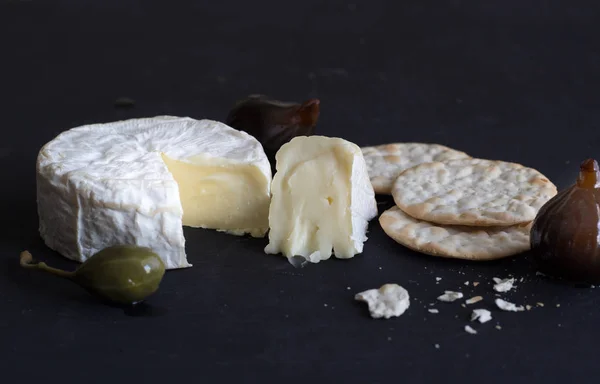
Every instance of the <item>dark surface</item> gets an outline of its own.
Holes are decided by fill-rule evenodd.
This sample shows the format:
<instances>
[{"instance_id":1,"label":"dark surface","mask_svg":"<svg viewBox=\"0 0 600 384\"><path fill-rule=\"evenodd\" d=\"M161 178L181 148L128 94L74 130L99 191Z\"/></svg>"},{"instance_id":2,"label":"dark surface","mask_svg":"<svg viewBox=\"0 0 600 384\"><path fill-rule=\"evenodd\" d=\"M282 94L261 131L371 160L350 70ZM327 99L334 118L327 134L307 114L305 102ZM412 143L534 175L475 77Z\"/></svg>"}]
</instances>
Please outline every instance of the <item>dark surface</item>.
<instances>
[{"instance_id":1,"label":"dark surface","mask_svg":"<svg viewBox=\"0 0 600 384\"><path fill-rule=\"evenodd\" d=\"M286 382L487 382L597 382L600 291L554 283L537 276L527 257L480 264L436 259L408 251L385 236L375 219L363 254L347 261L333 260L295 270L285 259L262 253L267 240L236 237L210 231L185 229L191 269L167 272L159 293L150 302L158 316L127 316L123 310L100 305L71 283L18 267L18 252L27 248L37 257L59 267L76 266L45 247L38 236L35 196L35 158L40 147L61 131L81 124L152 115L169 114L223 120L235 100L256 92L286 100L322 99L318 133L345 138L361 145L400 141L428 141L449 145L479 157L515 161L539 169L562 189L575 181L579 162L589 156L600 158L600 80L599 6L584 1L491 1L411 2L355 1L252 2L206 1L0 1L0 87L3 135L0 147L3 174L0 288L0 382L25 383L51 379L90 383L125 382L265 382L270 379ZM365 305L352 300L354 293L389 282L396 282L410 290L411 307L401 318L371 320ZM462 289L466 296L484 295L484 308L492 308L493 322L473 325L480 333L472 336L463 330L471 311L458 303L434 305L441 313L429 314L426 309L444 289ZM525 279L507 298L519 304L546 304L520 314L493 310L491 278L510 275ZM119 96L136 99L134 108L118 109L112 105ZM464 281L481 281L477 288L463 286ZM381 199L380 212L389 206L389 199Z\"/></svg>"}]
</instances>

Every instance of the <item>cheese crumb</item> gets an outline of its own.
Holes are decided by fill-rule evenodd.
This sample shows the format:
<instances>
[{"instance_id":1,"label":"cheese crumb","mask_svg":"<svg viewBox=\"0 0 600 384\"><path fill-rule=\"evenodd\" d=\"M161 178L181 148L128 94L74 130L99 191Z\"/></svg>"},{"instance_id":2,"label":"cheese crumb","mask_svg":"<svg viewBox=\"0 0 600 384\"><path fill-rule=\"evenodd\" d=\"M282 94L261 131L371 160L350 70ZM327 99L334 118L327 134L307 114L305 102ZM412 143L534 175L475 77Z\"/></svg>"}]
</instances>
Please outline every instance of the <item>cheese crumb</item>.
<instances>
[{"instance_id":1,"label":"cheese crumb","mask_svg":"<svg viewBox=\"0 0 600 384\"><path fill-rule=\"evenodd\" d=\"M499 330L503 329L502 328L500 325L496 325L495 328Z\"/></svg>"},{"instance_id":2,"label":"cheese crumb","mask_svg":"<svg viewBox=\"0 0 600 384\"><path fill-rule=\"evenodd\" d=\"M469 285L469 281L465 281L464 284L464 285L468 286Z\"/></svg>"},{"instance_id":3,"label":"cheese crumb","mask_svg":"<svg viewBox=\"0 0 600 384\"><path fill-rule=\"evenodd\" d=\"M436 349L439 349L440 347L440 345L438 344L436 344L434 345Z\"/></svg>"},{"instance_id":4,"label":"cheese crumb","mask_svg":"<svg viewBox=\"0 0 600 384\"><path fill-rule=\"evenodd\" d=\"M481 323L484 323L491 320L492 319L491 312L485 309L474 309L472 314L471 317L471 321L477 320Z\"/></svg>"},{"instance_id":5,"label":"cheese crumb","mask_svg":"<svg viewBox=\"0 0 600 384\"><path fill-rule=\"evenodd\" d=\"M443 280L441 279L443 278L439 277L434 278L437 280L435 281L438 281Z\"/></svg>"},{"instance_id":6,"label":"cheese crumb","mask_svg":"<svg viewBox=\"0 0 600 384\"><path fill-rule=\"evenodd\" d=\"M560 304L556 304L557 309L559 306L560 308Z\"/></svg>"},{"instance_id":7,"label":"cheese crumb","mask_svg":"<svg viewBox=\"0 0 600 384\"><path fill-rule=\"evenodd\" d=\"M468 325L465 325L464 330L465 328L465 331L471 334L477 334L477 331Z\"/></svg>"},{"instance_id":8,"label":"cheese crumb","mask_svg":"<svg viewBox=\"0 0 600 384\"><path fill-rule=\"evenodd\" d=\"M410 306L410 300L408 292L402 286L395 284L384 284L378 289L372 289L359 293L355 295L355 300L361 301L367 303L372 318L383 318L388 319L391 317L397 317L403 314Z\"/></svg>"},{"instance_id":9,"label":"cheese crumb","mask_svg":"<svg viewBox=\"0 0 600 384\"><path fill-rule=\"evenodd\" d=\"M445 291L445 293L437 298L437 300L445 302L452 302L456 300L461 299L464 295L460 292L449 291Z\"/></svg>"},{"instance_id":10,"label":"cheese crumb","mask_svg":"<svg viewBox=\"0 0 600 384\"><path fill-rule=\"evenodd\" d=\"M430 311L428 312L435 314L439 313L438 309L432 308L431 308L427 310Z\"/></svg>"},{"instance_id":11,"label":"cheese crumb","mask_svg":"<svg viewBox=\"0 0 600 384\"><path fill-rule=\"evenodd\" d=\"M531 310L532 306L531 305L527 305L525 306L528 311Z\"/></svg>"},{"instance_id":12,"label":"cheese crumb","mask_svg":"<svg viewBox=\"0 0 600 384\"><path fill-rule=\"evenodd\" d=\"M536 305L542 307L544 307L544 303L540 302L537 302Z\"/></svg>"},{"instance_id":13,"label":"cheese crumb","mask_svg":"<svg viewBox=\"0 0 600 384\"><path fill-rule=\"evenodd\" d=\"M483 297L481 296L475 296L465 301L466 304L473 304L483 300Z\"/></svg>"},{"instance_id":14,"label":"cheese crumb","mask_svg":"<svg viewBox=\"0 0 600 384\"><path fill-rule=\"evenodd\" d=\"M495 302L498 308L505 311L511 311L515 312L520 311L524 311L524 307L522 306L517 306L513 303L511 303L499 298L498 297L495 301Z\"/></svg>"},{"instance_id":15,"label":"cheese crumb","mask_svg":"<svg viewBox=\"0 0 600 384\"><path fill-rule=\"evenodd\" d=\"M288 261L293 267L297 268L301 268L305 267L308 263L309 261L305 258L304 257L299 255L295 255L295 256L290 257L289 256Z\"/></svg>"},{"instance_id":16,"label":"cheese crumb","mask_svg":"<svg viewBox=\"0 0 600 384\"><path fill-rule=\"evenodd\" d=\"M501 279L494 277L493 279L496 284L494 285L493 289L497 292L506 292L513 288L513 286L515 279L513 278Z\"/></svg>"}]
</instances>

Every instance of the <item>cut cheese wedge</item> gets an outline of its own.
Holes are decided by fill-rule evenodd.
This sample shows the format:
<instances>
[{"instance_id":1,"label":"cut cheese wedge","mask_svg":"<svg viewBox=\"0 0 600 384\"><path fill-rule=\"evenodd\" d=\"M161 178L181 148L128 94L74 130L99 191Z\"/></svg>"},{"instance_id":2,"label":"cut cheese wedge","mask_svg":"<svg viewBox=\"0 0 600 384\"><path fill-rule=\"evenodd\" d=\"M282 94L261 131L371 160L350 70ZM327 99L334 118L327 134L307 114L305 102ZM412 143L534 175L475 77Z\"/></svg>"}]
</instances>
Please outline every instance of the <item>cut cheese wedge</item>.
<instances>
[{"instance_id":1,"label":"cut cheese wedge","mask_svg":"<svg viewBox=\"0 0 600 384\"><path fill-rule=\"evenodd\" d=\"M374 191L370 182L364 158L359 147L346 140L321 136L309 137L297 137L281 147L276 156L276 172L272 184L272 195L269 217L269 243L265 249L268 254L282 254L287 257L302 256L313 262L330 259L332 253L338 258L350 258L363 251L369 221L378 215Z\"/></svg>"},{"instance_id":2,"label":"cut cheese wedge","mask_svg":"<svg viewBox=\"0 0 600 384\"><path fill-rule=\"evenodd\" d=\"M68 258L82 262L105 247L120 244L128 244L149 247L160 255L168 269L192 266L187 260L182 226L209 228L238 235L245 234L263 238L268 230L271 174L270 164L259 142L251 136L215 121L165 116L151 118L137 119L78 127L63 132L41 149L37 162L37 196L40 234L48 246Z\"/></svg>"}]
</instances>

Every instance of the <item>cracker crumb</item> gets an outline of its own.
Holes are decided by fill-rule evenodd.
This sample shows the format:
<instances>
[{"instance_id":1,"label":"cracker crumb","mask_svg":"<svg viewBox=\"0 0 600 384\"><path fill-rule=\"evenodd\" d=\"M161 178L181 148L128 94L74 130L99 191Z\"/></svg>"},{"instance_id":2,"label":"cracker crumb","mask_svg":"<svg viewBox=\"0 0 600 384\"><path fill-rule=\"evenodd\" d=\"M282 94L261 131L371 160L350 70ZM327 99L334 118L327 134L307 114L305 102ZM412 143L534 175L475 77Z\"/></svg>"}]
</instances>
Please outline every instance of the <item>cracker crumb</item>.
<instances>
[{"instance_id":1,"label":"cracker crumb","mask_svg":"<svg viewBox=\"0 0 600 384\"><path fill-rule=\"evenodd\" d=\"M463 306L461 307L466 308L466 305L464 303L460 305Z\"/></svg>"},{"instance_id":2,"label":"cracker crumb","mask_svg":"<svg viewBox=\"0 0 600 384\"><path fill-rule=\"evenodd\" d=\"M328 305L329 304L324 304L324 307L327 307Z\"/></svg>"},{"instance_id":3,"label":"cracker crumb","mask_svg":"<svg viewBox=\"0 0 600 384\"><path fill-rule=\"evenodd\" d=\"M502 328L500 325L496 325L495 328L499 330L503 329Z\"/></svg>"},{"instance_id":4,"label":"cracker crumb","mask_svg":"<svg viewBox=\"0 0 600 384\"><path fill-rule=\"evenodd\" d=\"M481 323L484 323L491 320L492 319L491 312L485 309L474 309L471 316L471 321L477 320Z\"/></svg>"},{"instance_id":5,"label":"cracker crumb","mask_svg":"<svg viewBox=\"0 0 600 384\"><path fill-rule=\"evenodd\" d=\"M468 325L464 325L466 326L464 328L467 333L473 334L477 334L477 331Z\"/></svg>"},{"instance_id":6,"label":"cracker crumb","mask_svg":"<svg viewBox=\"0 0 600 384\"><path fill-rule=\"evenodd\" d=\"M524 307L522 306L517 306L513 303L511 303L499 298L498 297L495 301L495 302L498 308L505 311L511 311L513 312L524 311Z\"/></svg>"},{"instance_id":7,"label":"cracker crumb","mask_svg":"<svg viewBox=\"0 0 600 384\"><path fill-rule=\"evenodd\" d=\"M473 286L475 286L475 287L479 285L479 282L473 282Z\"/></svg>"},{"instance_id":8,"label":"cracker crumb","mask_svg":"<svg viewBox=\"0 0 600 384\"><path fill-rule=\"evenodd\" d=\"M434 278L437 280L435 281L438 281L443 280L441 279L443 278L439 277Z\"/></svg>"},{"instance_id":9,"label":"cracker crumb","mask_svg":"<svg viewBox=\"0 0 600 384\"><path fill-rule=\"evenodd\" d=\"M483 300L483 297L481 296L475 296L465 301L466 304L473 304Z\"/></svg>"},{"instance_id":10,"label":"cracker crumb","mask_svg":"<svg viewBox=\"0 0 600 384\"><path fill-rule=\"evenodd\" d=\"M560 304L556 304L557 309L559 306L560 308Z\"/></svg>"},{"instance_id":11,"label":"cracker crumb","mask_svg":"<svg viewBox=\"0 0 600 384\"><path fill-rule=\"evenodd\" d=\"M492 288L497 292L506 292L513 288L515 286L513 286L515 279L513 278L502 279L494 277L493 280L496 284Z\"/></svg>"},{"instance_id":12,"label":"cracker crumb","mask_svg":"<svg viewBox=\"0 0 600 384\"><path fill-rule=\"evenodd\" d=\"M465 281L464 284L464 285L468 286L469 285L469 281Z\"/></svg>"},{"instance_id":13,"label":"cracker crumb","mask_svg":"<svg viewBox=\"0 0 600 384\"><path fill-rule=\"evenodd\" d=\"M435 344L434 346L437 350L438 348L439 350L440 346L439 344Z\"/></svg>"},{"instance_id":14,"label":"cracker crumb","mask_svg":"<svg viewBox=\"0 0 600 384\"><path fill-rule=\"evenodd\" d=\"M347 290L351 290L351 287L349 286L348 285Z\"/></svg>"},{"instance_id":15,"label":"cracker crumb","mask_svg":"<svg viewBox=\"0 0 600 384\"><path fill-rule=\"evenodd\" d=\"M462 292L446 291L443 295L438 296L437 300L445 302L452 302L456 300L461 299L463 296Z\"/></svg>"},{"instance_id":16,"label":"cracker crumb","mask_svg":"<svg viewBox=\"0 0 600 384\"><path fill-rule=\"evenodd\" d=\"M537 302L536 305L540 307L544 307L544 303L540 302Z\"/></svg>"},{"instance_id":17,"label":"cracker crumb","mask_svg":"<svg viewBox=\"0 0 600 384\"><path fill-rule=\"evenodd\" d=\"M432 308L428 309L429 312L433 314L435 314L439 313L439 310L434 308Z\"/></svg>"},{"instance_id":18,"label":"cracker crumb","mask_svg":"<svg viewBox=\"0 0 600 384\"><path fill-rule=\"evenodd\" d=\"M528 311L531 310L532 306L531 305L527 305L525 306Z\"/></svg>"}]
</instances>

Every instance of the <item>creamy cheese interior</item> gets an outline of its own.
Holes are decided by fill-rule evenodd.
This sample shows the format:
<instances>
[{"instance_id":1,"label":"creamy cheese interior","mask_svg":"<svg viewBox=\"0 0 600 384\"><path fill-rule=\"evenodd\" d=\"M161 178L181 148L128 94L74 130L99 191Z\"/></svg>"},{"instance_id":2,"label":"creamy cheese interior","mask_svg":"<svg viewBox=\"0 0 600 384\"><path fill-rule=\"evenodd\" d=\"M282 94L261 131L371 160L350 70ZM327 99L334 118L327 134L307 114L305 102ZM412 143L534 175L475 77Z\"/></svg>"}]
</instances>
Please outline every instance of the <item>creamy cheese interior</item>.
<instances>
[{"instance_id":1,"label":"creamy cheese interior","mask_svg":"<svg viewBox=\"0 0 600 384\"><path fill-rule=\"evenodd\" d=\"M278 171L275 176L272 188L273 193L270 216L270 243L266 249L267 254L279 252L288 257L299 255L306 257L310 256L313 261L329 259L333 250L337 258L351 258L356 252L355 245L352 236L351 197L351 182L353 154L340 146L330 145L336 142L324 141L321 148L310 148L300 144L315 145L311 142L297 142L295 147L288 146L287 151L278 158ZM309 159L302 159L308 155ZM313 151L317 152L311 157Z\"/></svg>"},{"instance_id":2,"label":"creamy cheese interior","mask_svg":"<svg viewBox=\"0 0 600 384\"><path fill-rule=\"evenodd\" d=\"M178 185L180 198L183 210L183 225L193 227L216 229L235 234L249 233L253 236L258 237L264 236L268 229L268 216L270 200L268 190L268 181L259 168L251 165L243 164L222 163L217 159L210 161L205 158L189 158L186 162L172 159L162 153L162 158Z\"/></svg>"}]
</instances>

